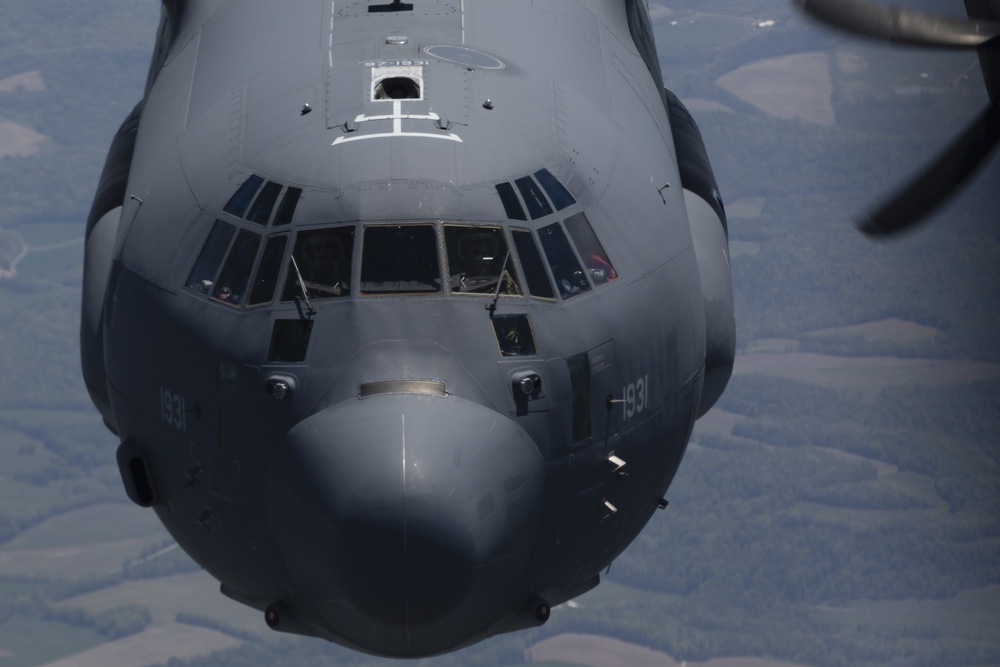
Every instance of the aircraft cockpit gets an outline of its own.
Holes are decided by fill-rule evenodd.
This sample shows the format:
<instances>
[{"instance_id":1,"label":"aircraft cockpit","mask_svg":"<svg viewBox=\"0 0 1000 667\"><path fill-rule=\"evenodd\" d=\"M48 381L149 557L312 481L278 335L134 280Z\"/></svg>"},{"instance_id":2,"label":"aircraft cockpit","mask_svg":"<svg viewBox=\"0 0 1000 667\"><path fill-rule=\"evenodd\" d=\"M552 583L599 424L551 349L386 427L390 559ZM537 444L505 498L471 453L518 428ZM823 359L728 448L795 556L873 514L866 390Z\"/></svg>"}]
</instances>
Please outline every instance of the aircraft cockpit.
<instances>
[{"instance_id":1,"label":"aircraft cockpit","mask_svg":"<svg viewBox=\"0 0 1000 667\"><path fill-rule=\"evenodd\" d=\"M231 197L213 225L189 273L185 286L194 292L235 308L264 306L269 304L355 297L442 295L523 298L552 302L573 298L617 279L618 275L587 217L567 189L545 168L530 175L494 185L508 219L504 222L418 221L342 223L314 227L289 225L302 190L250 175Z\"/></svg>"}]
</instances>

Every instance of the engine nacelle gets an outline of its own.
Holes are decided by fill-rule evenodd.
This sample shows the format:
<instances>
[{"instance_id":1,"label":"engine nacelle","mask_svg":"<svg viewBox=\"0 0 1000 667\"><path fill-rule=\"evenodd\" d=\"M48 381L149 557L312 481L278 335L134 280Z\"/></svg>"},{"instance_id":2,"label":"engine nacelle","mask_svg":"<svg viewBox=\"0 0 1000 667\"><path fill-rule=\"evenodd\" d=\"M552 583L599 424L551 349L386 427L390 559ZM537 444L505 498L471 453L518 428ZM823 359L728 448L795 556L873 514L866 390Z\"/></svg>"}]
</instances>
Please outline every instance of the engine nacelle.
<instances>
[{"instance_id":1,"label":"engine nacelle","mask_svg":"<svg viewBox=\"0 0 1000 667\"><path fill-rule=\"evenodd\" d=\"M117 432L109 401L103 349L103 316L105 295L110 277L119 224L143 104L141 101L123 122L116 134L107 156L98 187L87 221L81 316L81 362L84 380L92 401L100 412L106 425L113 433Z\"/></svg>"},{"instance_id":2,"label":"engine nacelle","mask_svg":"<svg viewBox=\"0 0 1000 667\"><path fill-rule=\"evenodd\" d=\"M711 408L724 391L732 372L735 353L735 325L732 284L728 244L728 228L723 204L700 131L687 109L671 91L666 90L665 94L694 248L700 275L706 322L705 380L697 417L699 418Z\"/></svg>"}]
</instances>

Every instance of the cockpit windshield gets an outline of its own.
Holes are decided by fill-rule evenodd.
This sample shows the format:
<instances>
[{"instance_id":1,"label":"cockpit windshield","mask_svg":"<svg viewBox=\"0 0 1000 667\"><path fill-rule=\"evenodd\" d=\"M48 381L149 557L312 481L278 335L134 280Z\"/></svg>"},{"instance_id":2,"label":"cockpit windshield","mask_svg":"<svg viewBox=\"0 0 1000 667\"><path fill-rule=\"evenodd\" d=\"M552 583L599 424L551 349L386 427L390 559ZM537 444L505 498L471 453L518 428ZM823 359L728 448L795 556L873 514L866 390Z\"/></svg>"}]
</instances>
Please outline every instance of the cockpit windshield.
<instances>
[{"instance_id":1,"label":"cockpit windshield","mask_svg":"<svg viewBox=\"0 0 1000 667\"><path fill-rule=\"evenodd\" d=\"M534 230L487 223L445 222L342 224L320 228L283 231L266 236L222 220L216 220L186 282L188 289L234 307L263 305L272 302L279 288L281 302L317 300L361 296L443 294L492 298L530 297L543 300L568 299L619 278L586 216L581 212ZM360 250L354 242L360 228Z\"/></svg>"},{"instance_id":2,"label":"cockpit windshield","mask_svg":"<svg viewBox=\"0 0 1000 667\"><path fill-rule=\"evenodd\" d=\"M288 270L282 300L289 301L302 296L303 288L310 299L322 299L349 296L352 272L354 226L347 226L299 232L293 255L294 260Z\"/></svg>"},{"instance_id":3,"label":"cockpit windshield","mask_svg":"<svg viewBox=\"0 0 1000 667\"><path fill-rule=\"evenodd\" d=\"M444 237L448 260L450 288L452 293L488 295L500 294L518 296L522 293L514 272L514 261L510 254L502 228L479 225L444 225Z\"/></svg>"},{"instance_id":4,"label":"cockpit windshield","mask_svg":"<svg viewBox=\"0 0 1000 667\"><path fill-rule=\"evenodd\" d=\"M374 225L365 227L363 240L361 272L361 290L362 294L435 293L441 291L441 282L435 225L416 224L412 225Z\"/></svg>"}]
</instances>

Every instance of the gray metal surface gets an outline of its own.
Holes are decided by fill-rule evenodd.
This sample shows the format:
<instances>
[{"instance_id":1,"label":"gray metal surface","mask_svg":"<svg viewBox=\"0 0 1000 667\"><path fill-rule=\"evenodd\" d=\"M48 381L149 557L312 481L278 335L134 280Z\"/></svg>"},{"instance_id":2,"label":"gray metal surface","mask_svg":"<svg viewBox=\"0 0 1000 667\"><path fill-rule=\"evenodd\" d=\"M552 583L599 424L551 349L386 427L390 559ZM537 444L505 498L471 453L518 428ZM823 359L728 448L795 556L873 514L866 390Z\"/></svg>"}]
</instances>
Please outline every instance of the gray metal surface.
<instances>
[{"instance_id":1,"label":"gray metal surface","mask_svg":"<svg viewBox=\"0 0 1000 667\"><path fill-rule=\"evenodd\" d=\"M381 655L420 656L451 650L497 634L544 623L550 608L595 586L600 572L634 539L660 503L680 463L695 417L708 410L728 382L734 345L727 241L713 178L701 151L675 144L643 1L413 0L411 10L368 12L388 2L228 0L177 2L166 6L133 150L115 152L115 171L129 174L122 201L96 203L88 243L81 344L90 395L123 441L118 458L129 497L152 508L181 546L221 583L224 594L259 609L275 629L312 635ZM677 160L701 183L686 189Z\"/></svg>"}]
</instances>

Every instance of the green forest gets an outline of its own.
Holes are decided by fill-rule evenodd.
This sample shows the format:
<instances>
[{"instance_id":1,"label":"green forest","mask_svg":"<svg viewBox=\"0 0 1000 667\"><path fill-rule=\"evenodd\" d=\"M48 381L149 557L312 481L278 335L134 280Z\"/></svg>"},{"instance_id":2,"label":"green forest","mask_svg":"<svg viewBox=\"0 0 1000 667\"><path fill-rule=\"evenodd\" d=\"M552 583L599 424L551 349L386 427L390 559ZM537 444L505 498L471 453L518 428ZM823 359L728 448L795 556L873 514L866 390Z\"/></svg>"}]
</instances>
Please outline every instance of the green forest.
<instances>
[{"instance_id":1,"label":"green forest","mask_svg":"<svg viewBox=\"0 0 1000 667\"><path fill-rule=\"evenodd\" d=\"M653 1L654 23L666 85L685 99L711 102L715 111L693 106L728 206L739 353L737 371L717 407L698 424L664 511L658 514L591 593L557 609L543 628L495 638L455 654L415 662L423 667L508 666L524 663L526 648L567 631L614 637L694 662L729 656L753 656L818 667L893 665L977 667L1000 664L1000 227L1000 160L994 158L961 195L899 241L872 243L849 224L933 156L987 101L973 56L928 53L856 42L809 24L782 0ZM250 624L210 585L210 608L158 600L200 573L151 515L127 504L114 460L115 441L92 408L80 377L78 339L83 224L111 136L142 94L160 4L154 0L0 1L0 120L46 135L35 154L0 156L0 270L0 283L0 667L32 667L161 627L215 639L207 655L161 661L172 667L380 665L390 663L322 642L270 633L256 617ZM829 51L834 125L771 116L715 82L744 63L805 52ZM45 86L3 88L3 80L35 71ZM863 58L866 68L846 72L836 54ZM754 27L758 18L777 21L770 30ZM916 94L897 92L929 80ZM940 9L931 1L907 4Z\"/></svg>"}]
</instances>

